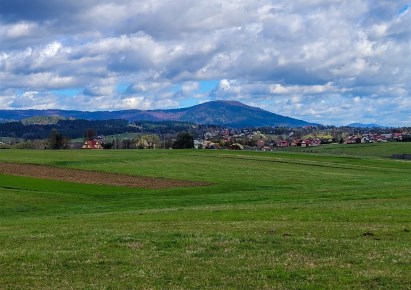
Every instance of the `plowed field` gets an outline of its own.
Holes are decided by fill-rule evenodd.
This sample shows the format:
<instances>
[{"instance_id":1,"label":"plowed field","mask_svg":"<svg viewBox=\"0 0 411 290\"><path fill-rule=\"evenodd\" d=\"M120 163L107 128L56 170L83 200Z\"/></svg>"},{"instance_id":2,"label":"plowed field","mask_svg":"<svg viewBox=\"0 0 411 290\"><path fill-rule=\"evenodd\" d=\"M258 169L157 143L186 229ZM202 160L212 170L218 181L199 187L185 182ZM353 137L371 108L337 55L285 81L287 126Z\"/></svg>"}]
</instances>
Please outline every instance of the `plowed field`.
<instances>
[{"instance_id":1,"label":"plowed field","mask_svg":"<svg viewBox=\"0 0 411 290\"><path fill-rule=\"evenodd\" d=\"M203 186L207 184L200 182L185 181L151 177L135 176L121 174L100 172L65 168L60 168L42 165L26 164L8 163L0 162L0 173L10 175L30 177L54 180L58 180L72 182L90 184L108 185L134 187L153 189L160 189L176 187L188 187Z\"/></svg>"}]
</instances>

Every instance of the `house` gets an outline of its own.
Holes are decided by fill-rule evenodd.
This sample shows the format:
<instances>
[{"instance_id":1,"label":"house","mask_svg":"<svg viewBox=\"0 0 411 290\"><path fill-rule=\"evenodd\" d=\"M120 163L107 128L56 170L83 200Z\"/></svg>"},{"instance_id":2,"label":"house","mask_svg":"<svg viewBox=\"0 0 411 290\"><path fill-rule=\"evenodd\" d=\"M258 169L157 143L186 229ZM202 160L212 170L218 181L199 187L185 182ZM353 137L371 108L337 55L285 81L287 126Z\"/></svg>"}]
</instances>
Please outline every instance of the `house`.
<instances>
[{"instance_id":1,"label":"house","mask_svg":"<svg viewBox=\"0 0 411 290\"><path fill-rule=\"evenodd\" d=\"M312 139L312 146L320 146L321 144L321 139L317 138L313 138L315 139Z\"/></svg>"},{"instance_id":2,"label":"house","mask_svg":"<svg viewBox=\"0 0 411 290\"><path fill-rule=\"evenodd\" d=\"M288 147L289 145L289 143L287 141L283 140L282 141L278 141L277 143L277 147Z\"/></svg>"},{"instance_id":3,"label":"house","mask_svg":"<svg viewBox=\"0 0 411 290\"><path fill-rule=\"evenodd\" d=\"M354 136L350 136L345 140L345 144L354 144L359 143L358 141L360 140L358 136L352 135Z\"/></svg>"},{"instance_id":4,"label":"house","mask_svg":"<svg viewBox=\"0 0 411 290\"><path fill-rule=\"evenodd\" d=\"M301 147L313 147L320 146L321 144L321 140L318 138L314 138L312 139L306 139L301 142Z\"/></svg>"},{"instance_id":5,"label":"house","mask_svg":"<svg viewBox=\"0 0 411 290\"><path fill-rule=\"evenodd\" d=\"M382 135L376 135L374 139L376 142L387 142L388 140L388 138Z\"/></svg>"},{"instance_id":6,"label":"house","mask_svg":"<svg viewBox=\"0 0 411 290\"><path fill-rule=\"evenodd\" d=\"M82 147L82 149L103 149L101 142L97 140L87 140Z\"/></svg>"},{"instance_id":7,"label":"house","mask_svg":"<svg viewBox=\"0 0 411 290\"><path fill-rule=\"evenodd\" d=\"M301 146L302 140L300 139L295 139L291 142L290 146L294 146L293 147L297 146Z\"/></svg>"},{"instance_id":8,"label":"house","mask_svg":"<svg viewBox=\"0 0 411 290\"><path fill-rule=\"evenodd\" d=\"M308 139L304 140L301 142L301 147L303 147L303 148L311 146L311 141Z\"/></svg>"}]
</instances>

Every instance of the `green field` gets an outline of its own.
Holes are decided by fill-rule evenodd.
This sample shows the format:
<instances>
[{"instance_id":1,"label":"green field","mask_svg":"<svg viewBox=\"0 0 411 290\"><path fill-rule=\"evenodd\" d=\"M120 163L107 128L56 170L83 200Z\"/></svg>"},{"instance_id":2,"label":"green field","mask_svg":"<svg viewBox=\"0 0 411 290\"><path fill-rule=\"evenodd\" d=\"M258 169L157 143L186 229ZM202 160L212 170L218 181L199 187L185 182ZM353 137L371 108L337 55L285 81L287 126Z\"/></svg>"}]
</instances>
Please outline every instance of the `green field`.
<instances>
[{"instance_id":1,"label":"green field","mask_svg":"<svg viewBox=\"0 0 411 290\"><path fill-rule=\"evenodd\" d=\"M395 149L382 146L366 158L359 150L346 153L325 151L317 153L208 151L204 150L144 150L70 151L0 150L0 161L47 164L53 166L207 182L212 185L201 187L154 190L123 187L81 184L4 175L0 175L0 289L278 289L411 289L411 162L381 158Z\"/></svg>"},{"instance_id":2,"label":"green field","mask_svg":"<svg viewBox=\"0 0 411 290\"><path fill-rule=\"evenodd\" d=\"M395 154L411 154L411 143L407 142L395 142L391 143L379 143L357 144L336 144L324 145L317 147L309 147L303 148L299 147L295 148L289 148L290 151L297 152L315 153L326 154L330 154L347 155L361 157L368 156L388 158Z\"/></svg>"}]
</instances>

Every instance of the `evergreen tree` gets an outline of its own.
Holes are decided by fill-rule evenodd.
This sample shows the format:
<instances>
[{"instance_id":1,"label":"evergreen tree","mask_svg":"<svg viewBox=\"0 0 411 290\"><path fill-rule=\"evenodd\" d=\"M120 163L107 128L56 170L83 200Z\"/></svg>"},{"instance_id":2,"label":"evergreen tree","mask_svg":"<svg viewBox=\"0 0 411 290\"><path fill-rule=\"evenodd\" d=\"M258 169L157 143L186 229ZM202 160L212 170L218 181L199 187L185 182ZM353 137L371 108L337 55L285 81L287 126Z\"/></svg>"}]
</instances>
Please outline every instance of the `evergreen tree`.
<instances>
[{"instance_id":1,"label":"evergreen tree","mask_svg":"<svg viewBox=\"0 0 411 290\"><path fill-rule=\"evenodd\" d=\"M178 149L187 149L194 148L194 139L192 135L187 132L181 132L183 133L179 133L176 140L173 145L173 148Z\"/></svg>"}]
</instances>

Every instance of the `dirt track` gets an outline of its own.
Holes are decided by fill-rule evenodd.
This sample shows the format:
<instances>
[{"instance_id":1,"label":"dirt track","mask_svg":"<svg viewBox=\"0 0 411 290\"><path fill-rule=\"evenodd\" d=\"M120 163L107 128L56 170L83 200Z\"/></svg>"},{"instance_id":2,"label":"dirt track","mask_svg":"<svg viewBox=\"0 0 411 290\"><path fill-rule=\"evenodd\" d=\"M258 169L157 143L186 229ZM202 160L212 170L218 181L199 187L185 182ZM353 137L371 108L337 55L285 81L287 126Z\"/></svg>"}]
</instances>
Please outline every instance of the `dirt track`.
<instances>
[{"instance_id":1,"label":"dirt track","mask_svg":"<svg viewBox=\"0 0 411 290\"><path fill-rule=\"evenodd\" d=\"M202 186L206 185L205 183L197 182L175 180L159 178L126 175L122 174L110 173L73 169L60 168L42 165L7 163L0 162L0 173L11 175L56 180L89 184L111 185L143 188L152 189L160 189L176 187L189 187Z\"/></svg>"}]
</instances>

